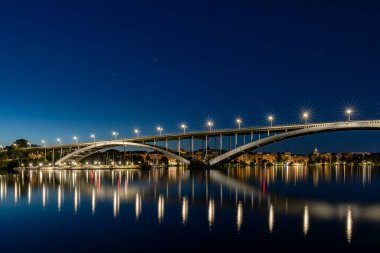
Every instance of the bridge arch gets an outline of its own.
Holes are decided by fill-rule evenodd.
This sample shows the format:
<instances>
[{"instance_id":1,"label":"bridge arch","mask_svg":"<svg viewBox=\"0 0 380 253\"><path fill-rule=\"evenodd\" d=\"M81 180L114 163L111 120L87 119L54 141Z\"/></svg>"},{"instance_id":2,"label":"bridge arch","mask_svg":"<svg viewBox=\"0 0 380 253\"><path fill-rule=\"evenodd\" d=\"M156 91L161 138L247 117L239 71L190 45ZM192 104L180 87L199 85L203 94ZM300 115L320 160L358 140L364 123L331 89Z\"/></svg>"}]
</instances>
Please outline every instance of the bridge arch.
<instances>
[{"instance_id":1,"label":"bridge arch","mask_svg":"<svg viewBox=\"0 0 380 253\"><path fill-rule=\"evenodd\" d=\"M375 121L351 122L341 122L337 123L321 124L317 126L313 127L307 127L302 129L290 131L274 135L258 140L254 141L231 150L216 157L208 161L208 164L212 166L222 162L229 158L236 157L246 152L277 142L284 140L298 137L302 136L326 132L338 131L359 130L380 130L380 121L374 120Z\"/></svg>"},{"instance_id":2,"label":"bridge arch","mask_svg":"<svg viewBox=\"0 0 380 253\"><path fill-rule=\"evenodd\" d=\"M190 161L187 159L171 152L167 150L154 146L146 144L139 143L126 141L106 141L102 142L98 142L85 147L80 148L61 158L54 164L58 165L62 164L68 160L79 156L83 156L75 160L81 160L90 155L102 150L113 147L124 146L133 146L146 148L154 150L173 158L185 164L189 165Z\"/></svg>"}]
</instances>

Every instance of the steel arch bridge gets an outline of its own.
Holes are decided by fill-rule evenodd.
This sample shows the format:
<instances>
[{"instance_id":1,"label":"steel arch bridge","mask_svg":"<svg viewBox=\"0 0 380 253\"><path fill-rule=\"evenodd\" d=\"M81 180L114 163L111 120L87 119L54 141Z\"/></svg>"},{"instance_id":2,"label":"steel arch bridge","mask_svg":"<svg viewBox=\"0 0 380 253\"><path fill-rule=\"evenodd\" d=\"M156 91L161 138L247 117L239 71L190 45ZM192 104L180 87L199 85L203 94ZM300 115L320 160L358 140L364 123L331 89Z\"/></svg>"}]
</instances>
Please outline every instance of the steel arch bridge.
<instances>
[{"instance_id":1,"label":"steel arch bridge","mask_svg":"<svg viewBox=\"0 0 380 253\"><path fill-rule=\"evenodd\" d=\"M60 145L45 147L37 147L29 148L29 150L44 150L70 149L69 153L63 156L57 161L52 163L59 165L72 160L79 161L101 150L119 146L132 146L141 147L154 150L187 165L194 164L200 164L206 166L214 166L223 163L240 155L258 148L277 142L288 139L295 138L302 136L326 132L356 130L380 130L380 120L364 120L360 121L332 122L275 126L267 127L256 127L237 129L229 129L193 132L139 137L110 141L103 141ZM201 159L194 154L194 143L195 139L202 141L202 147L205 142L205 148ZM208 146L214 137L215 144L219 140L219 152L211 152ZM230 148L227 152L223 148L223 138L230 137ZM177 150L168 149L168 141L176 141L177 146ZM183 142L190 141L190 147L188 152L181 149L181 140L183 148ZM238 136L244 136L244 144L238 147ZM235 137L235 144L232 148L231 141L231 137ZM259 135L258 139L254 140L255 135ZM165 145L158 145L164 141ZM247 136L249 141L245 142ZM265 138L260 137L264 134Z\"/></svg>"}]
</instances>

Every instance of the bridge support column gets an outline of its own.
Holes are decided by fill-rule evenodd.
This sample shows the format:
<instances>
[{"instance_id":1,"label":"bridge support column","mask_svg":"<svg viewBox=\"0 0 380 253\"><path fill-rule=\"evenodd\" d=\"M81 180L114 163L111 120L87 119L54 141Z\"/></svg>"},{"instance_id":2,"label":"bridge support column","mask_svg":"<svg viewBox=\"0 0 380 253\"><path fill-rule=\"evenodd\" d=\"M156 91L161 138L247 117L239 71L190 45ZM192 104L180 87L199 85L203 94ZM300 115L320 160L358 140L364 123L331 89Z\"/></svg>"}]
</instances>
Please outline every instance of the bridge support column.
<instances>
[{"instance_id":1,"label":"bridge support column","mask_svg":"<svg viewBox=\"0 0 380 253\"><path fill-rule=\"evenodd\" d=\"M253 131L251 131L251 143L253 140Z\"/></svg>"},{"instance_id":2,"label":"bridge support column","mask_svg":"<svg viewBox=\"0 0 380 253\"><path fill-rule=\"evenodd\" d=\"M237 136L238 136L236 132L235 134L235 149L237 146Z\"/></svg>"},{"instance_id":3,"label":"bridge support column","mask_svg":"<svg viewBox=\"0 0 380 253\"><path fill-rule=\"evenodd\" d=\"M168 138L167 140L166 138L165 143L166 150L168 150Z\"/></svg>"},{"instance_id":4,"label":"bridge support column","mask_svg":"<svg viewBox=\"0 0 380 253\"><path fill-rule=\"evenodd\" d=\"M55 163L55 152L53 148L52 153L52 162L54 166Z\"/></svg>"}]
</instances>

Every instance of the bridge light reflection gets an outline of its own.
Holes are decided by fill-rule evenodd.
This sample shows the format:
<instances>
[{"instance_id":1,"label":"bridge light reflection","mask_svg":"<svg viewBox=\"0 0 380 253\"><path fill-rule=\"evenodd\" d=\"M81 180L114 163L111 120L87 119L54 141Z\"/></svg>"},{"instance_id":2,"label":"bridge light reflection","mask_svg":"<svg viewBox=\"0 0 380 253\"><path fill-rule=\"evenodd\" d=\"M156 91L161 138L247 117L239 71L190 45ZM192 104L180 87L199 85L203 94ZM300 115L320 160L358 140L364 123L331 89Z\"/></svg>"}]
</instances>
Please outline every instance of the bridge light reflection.
<instances>
[{"instance_id":1,"label":"bridge light reflection","mask_svg":"<svg viewBox=\"0 0 380 253\"><path fill-rule=\"evenodd\" d=\"M59 187L58 185L58 190L57 203L58 211L61 211L62 193L61 187L62 189L61 184Z\"/></svg>"},{"instance_id":2,"label":"bridge light reflection","mask_svg":"<svg viewBox=\"0 0 380 253\"><path fill-rule=\"evenodd\" d=\"M162 195L159 195L158 200L158 222L161 223L163 221L164 217L164 195L160 194Z\"/></svg>"},{"instance_id":3,"label":"bridge light reflection","mask_svg":"<svg viewBox=\"0 0 380 253\"><path fill-rule=\"evenodd\" d=\"M240 200L237 206L237 231L239 232L241 228L241 226L243 222L243 205L241 201Z\"/></svg>"},{"instance_id":4,"label":"bridge light reflection","mask_svg":"<svg viewBox=\"0 0 380 253\"><path fill-rule=\"evenodd\" d=\"M352 214L351 207L349 206L347 211L346 228L346 234L348 243L350 243L352 239L352 229L353 225Z\"/></svg>"},{"instance_id":5,"label":"bridge light reflection","mask_svg":"<svg viewBox=\"0 0 380 253\"><path fill-rule=\"evenodd\" d=\"M305 236L307 235L309 228L309 214L308 207L306 204L304 208L303 224L303 232Z\"/></svg>"},{"instance_id":6,"label":"bridge light reflection","mask_svg":"<svg viewBox=\"0 0 380 253\"><path fill-rule=\"evenodd\" d=\"M92 215L96 214L95 213L96 207L96 200L95 189L93 189L92 192L92 200L91 204L92 208Z\"/></svg>"},{"instance_id":7,"label":"bridge light reflection","mask_svg":"<svg viewBox=\"0 0 380 253\"><path fill-rule=\"evenodd\" d=\"M187 197L183 197L182 200L182 224L186 225L188 218L188 199Z\"/></svg>"},{"instance_id":8,"label":"bridge light reflection","mask_svg":"<svg viewBox=\"0 0 380 253\"><path fill-rule=\"evenodd\" d=\"M273 204L270 204L269 211L268 226L269 224L269 232L272 233L274 226L274 211Z\"/></svg>"},{"instance_id":9,"label":"bridge light reflection","mask_svg":"<svg viewBox=\"0 0 380 253\"><path fill-rule=\"evenodd\" d=\"M208 215L209 229L211 230L213 226L215 219L215 203L214 199L210 199L209 202L208 211Z\"/></svg>"},{"instance_id":10,"label":"bridge light reflection","mask_svg":"<svg viewBox=\"0 0 380 253\"><path fill-rule=\"evenodd\" d=\"M135 205L135 210L136 220L138 220L141 214L142 207L142 203L140 194L138 193L136 194Z\"/></svg>"}]
</instances>

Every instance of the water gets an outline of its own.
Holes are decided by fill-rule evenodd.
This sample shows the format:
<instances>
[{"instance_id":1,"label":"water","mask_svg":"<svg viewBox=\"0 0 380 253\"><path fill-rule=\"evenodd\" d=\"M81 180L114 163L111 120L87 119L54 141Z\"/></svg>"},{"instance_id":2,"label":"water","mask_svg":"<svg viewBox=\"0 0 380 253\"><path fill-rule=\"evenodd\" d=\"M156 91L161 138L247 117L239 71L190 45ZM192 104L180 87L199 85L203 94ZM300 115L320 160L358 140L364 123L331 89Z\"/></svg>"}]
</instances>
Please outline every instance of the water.
<instances>
[{"instance_id":1,"label":"water","mask_svg":"<svg viewBox=\"0 0 380 253\"><path fill-rule=\"evenodd\" d=\"M174 167L167 169L155 169L145 172L126 170L85 170L25 171L15 174L4 174L0 176L0 243L2 252L17 252L29 250L36 252L91 252L115 250L134 252L138 251L185 252L256 250L266 250L319 251L323 249L342 249L352 251L380 247L380 170L375 167L292 167L236 168L226 170L194 171Z\"/></svg>"}]
</instances>

